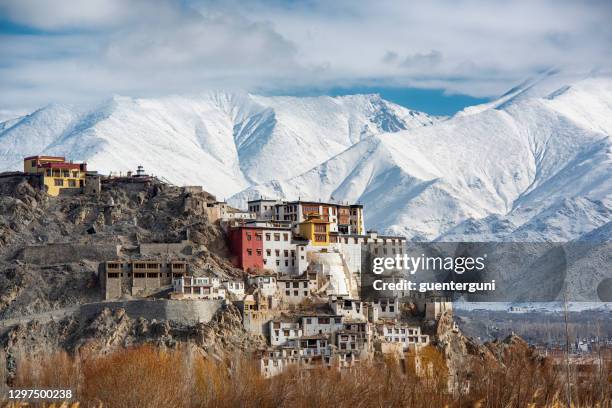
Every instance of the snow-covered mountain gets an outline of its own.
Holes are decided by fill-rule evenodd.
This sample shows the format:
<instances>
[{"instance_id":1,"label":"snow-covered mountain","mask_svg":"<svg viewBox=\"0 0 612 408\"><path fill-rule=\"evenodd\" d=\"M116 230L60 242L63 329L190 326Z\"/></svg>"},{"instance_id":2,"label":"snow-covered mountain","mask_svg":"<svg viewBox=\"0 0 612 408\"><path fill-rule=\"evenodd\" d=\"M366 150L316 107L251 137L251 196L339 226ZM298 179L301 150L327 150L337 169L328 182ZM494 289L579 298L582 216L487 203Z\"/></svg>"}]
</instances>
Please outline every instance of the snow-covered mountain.
<instances>
[{"instance_id":1,"label":"snow-covered mountain","mask_svg":"<svg viewBox=\"0 0 612 408\"><path fill-rule=\"evenodd\" d=\"M141 164L149 171L178 184L198 184L224 198L254 184L298 175L364 139L381 132L394 132L431 125L437 119L420 112L412 111L384 100L377 95L359 95L339 97L266 97L240 93L212 92L192 97L175 96L156 99L139 99L116 97L92 107L80 107L64 105L50 105L23 117L0 123L0 170L21 169L23 156L42 153L64 155L72 159L88 161L90 168L106 173L130 170Z\"/></svg>"},{"instance_id":2,"label":"snow-covered mountain","mask_svg":"<svg viewBox=\"0 0 612 408\"><path fill-rule=\"evenodd\" d=\"M247 199L261 196L356 202L364 203L367 227L423 240L471 240L565 241L587 236L594 231L610 231L603 227L612 221L612 77L592 74L574 76L551 72L525 82L492 102L467 108L451 118L436 118L395 105L375 95L306 98L257 96L244 93L213 92L195 96L175 96L153 99L118 97L88 108L53 104L23 117L0 123L0 170L20 169L23 156L40 153L65 155L75 160L84 160L103 173L133 169L138 165L177 184L198 184L234 204L244 206Z\"/></svg>"},{"instance_id":3,"label":"snow-covered mountain","mask_svg":"<svg viewBox=\"0 0 612 408\"><path fill-rule=\"evenodd\" d=\"M258 196L349 201L358 201L365 205L367 227L420 239L484 241L488 240L561 241L576 239L610 222L612 216L612 77L589 75L574 77L551 72L521 85L491 103L468 108L448 120L439 122L433 126L377 135L362 140L341 153L297 176L253 186L231 198L237 204Z\"/></svg>"}]
</instances>

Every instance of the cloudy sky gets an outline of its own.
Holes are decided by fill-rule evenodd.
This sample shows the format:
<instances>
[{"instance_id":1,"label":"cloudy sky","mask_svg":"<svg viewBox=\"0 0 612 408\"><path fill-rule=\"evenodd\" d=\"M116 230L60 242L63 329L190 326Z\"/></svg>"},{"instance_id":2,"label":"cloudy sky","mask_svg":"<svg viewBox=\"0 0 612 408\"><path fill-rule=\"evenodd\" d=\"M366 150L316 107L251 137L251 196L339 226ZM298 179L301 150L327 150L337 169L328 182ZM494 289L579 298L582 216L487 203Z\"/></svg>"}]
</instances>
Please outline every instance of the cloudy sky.
<instances>
[{"instance_id":1,"label":"cloudy sky","mask_svg":"<svg viewBox=\"0 0 612 408\"><path fill-rule=\"evenodd\" d=\"M78 103L99 99L115 94L135 96L153 96L174 93L195 93L211 89L239 89L268 94L338 94L354 92L378 92L408 106L419 108L429 103L432 113L449 113L461 106L495 96L528 77L551 68L576 69L607 69L612 67L612 1L519 1L459 0L414 2L345 0L325 1L274 0L270 1L122 0L0 0L0 114L28 110L56 101Z\"/></svg>"}]
</instances>

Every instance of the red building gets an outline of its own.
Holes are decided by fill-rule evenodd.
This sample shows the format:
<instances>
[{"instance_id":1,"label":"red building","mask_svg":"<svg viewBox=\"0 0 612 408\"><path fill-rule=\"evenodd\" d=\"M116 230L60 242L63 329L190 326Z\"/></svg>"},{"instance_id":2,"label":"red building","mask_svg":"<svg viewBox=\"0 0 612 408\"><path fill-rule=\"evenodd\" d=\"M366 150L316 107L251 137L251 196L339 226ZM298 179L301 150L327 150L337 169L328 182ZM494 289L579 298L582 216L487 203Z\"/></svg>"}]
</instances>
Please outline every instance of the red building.
<instances>
[{"instance_id":1,"label":"red building","mask_svg":"<svg viewBox=\"0 0 612 408\"><path fill-rule=\"evenodd\" d=\"M231 229L229 234L230 246L235 266L244 270L255 269L263 269L263 241L261 228L244 226L240 226Z\"/></svg>"}]
</instances>

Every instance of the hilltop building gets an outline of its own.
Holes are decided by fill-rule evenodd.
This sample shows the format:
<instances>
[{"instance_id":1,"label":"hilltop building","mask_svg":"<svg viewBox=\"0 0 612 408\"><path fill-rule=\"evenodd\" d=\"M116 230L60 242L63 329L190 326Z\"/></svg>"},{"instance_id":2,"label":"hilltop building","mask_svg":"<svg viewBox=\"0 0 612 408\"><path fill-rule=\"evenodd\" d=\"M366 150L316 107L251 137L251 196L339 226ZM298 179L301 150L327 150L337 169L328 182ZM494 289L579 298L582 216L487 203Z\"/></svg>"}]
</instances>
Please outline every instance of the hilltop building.
<instances>
[{"instance_id":1,"label":"hilltop building","mask_svg":"<svg viewBox=\"0 0 612 408\"><path fill-rule=\"evenodd\" d=\"M128 293L133 296L140 296L157 291L166 286L170 286L174 280L182 277L186 275L188 268L188 264L184 261L179 260L163 261L156 259L151 260L144 260L124 261L120 260L104 262L101 265L102 270L100 271L101 283L106 299L120 298L124 292Z\"/></svg>"},{"instance_id":2,"label":"hilltop building","mask_svg":"<svg viewBox=\"0 0 612 408\"><path fill-rule=\"evenodd\" d=\"M363 215L363 206L359 204L350 204L327 203L312 201L286 201L274 200L259 198L261 199L249 201L248 206L249 210L255 214L256 219L279 221L287 221L296 225L305 221L311 218L316 218L329 223L331 232L337 232L345 234L362 234L365 232Z\"/></svg>"},{"instance_id":3,"label":"hilltop building","mask_svg":"<svg viewBox=\"0 0 612 408\"><path fill-rule=\"evenodd\" d=\"M391 255L404 252L405 237L380 236L375 232L365 233L363 218L363 206L358 204L350 205L300 201L285 202L277 200L261 199L248 202L249 212L255 215L255 219L243 221L229 228L230 244L234 265L246 271L254 271L264 269L283 274L302 275L313 261L313 253L327 252L337 254L338 262L348 275L358 277L361 271L361 252L365 245L372 247L373 251Z\"/></svg>"},{"instance_id":4,"label":"hilltop building","mask_svg":"<svg viewBox=\"0 0 612 408\"><path fill-rule=\"evenodd\" d=\"M173 280L173 293L169 296L173 299L202 299L211 300L226 299L226 291L225 287L221 285L219 278L215 277L206 277L180 276Z\"/></svg>"},{"instance_id":5,"label":"hilltop building","mask_svg":"<svg viewBox=\"0 0 612 408\"><path fill-rule=\"evenodd\" d=\"M27 174L35 174L39 176L41 180L40 185L44 187L47 193L52 196L57 196L61 193L67 191L82 191L85 184L87 169L86 163L77 163L67 162L65 157L55 156L31 156L24 158L24 172Z\"/></svg>"}]
</instances>

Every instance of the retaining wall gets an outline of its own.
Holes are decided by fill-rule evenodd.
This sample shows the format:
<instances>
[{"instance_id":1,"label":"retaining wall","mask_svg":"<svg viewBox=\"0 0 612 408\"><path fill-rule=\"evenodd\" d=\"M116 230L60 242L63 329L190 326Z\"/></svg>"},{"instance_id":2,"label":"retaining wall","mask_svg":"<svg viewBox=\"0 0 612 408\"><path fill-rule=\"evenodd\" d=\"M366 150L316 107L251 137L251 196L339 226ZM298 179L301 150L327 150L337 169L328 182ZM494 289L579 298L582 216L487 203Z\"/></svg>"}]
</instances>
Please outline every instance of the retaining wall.
<instances>
[{"instance_id":1,"label":"retaining wall","mask_svg":"<svg viewBox=\"0 0 612 408\"><path fill-rule=\"evenodd\" d=\"M209 322L217 311L221 308L224 302L223 300L174 300L159 299L155 300L139 300L127 301L105 302L86 304L80 307L79 314L82 321L96 317L105 307L115 311L120 308L124 309L129 317L135 319L142 317L149 320L156 319L157 321L168 320L175 321L187 325L191 325L201 322Z\"/></svg>"},{"instance_id":2,"label":"retaining wall","mask_svg":"<svg viewBox=\"0 0 612 408\"><path fill-rule=\"evenodd\" d=\"M83 244L61 243L51 243L51 244L31 246L26 246L23 251L23 260L28 263L44 265L62 263L80 262L85 259L102 262L116 259L119 254L120 245L112 243L89 243Z\"/></svg>"}]
</instances>

